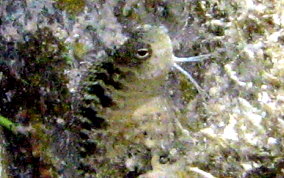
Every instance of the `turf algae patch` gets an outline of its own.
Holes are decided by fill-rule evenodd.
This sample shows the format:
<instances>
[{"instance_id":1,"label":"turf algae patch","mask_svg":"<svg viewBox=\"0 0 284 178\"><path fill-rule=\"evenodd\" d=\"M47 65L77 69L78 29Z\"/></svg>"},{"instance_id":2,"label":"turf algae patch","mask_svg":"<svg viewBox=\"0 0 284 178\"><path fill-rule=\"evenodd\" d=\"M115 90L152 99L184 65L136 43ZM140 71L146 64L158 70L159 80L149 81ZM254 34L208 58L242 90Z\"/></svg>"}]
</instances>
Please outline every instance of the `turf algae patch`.
<instances>
[{"instance_id":1,"label":"turf algae patch","mask_svg":"<svg viewBox=\"0 0 284 178\"><path fill-rule=\"evenodd\" d=\"M207 70L204 71L204 86L208 88L209 93L212 97L197 112L204 128L192 134L204 134L199 140L199 146L196 146L200 156L194 164L200 168L220 177L236 176L253 177L263 176L272 177L283 175L283 169L279 164L283 158L283 154L275 147L282 149L282 142L281 135L284 133L278 129L283 127L282 111L282 106L277 104L277 98L283 95L282 88L283 84L281 69L283 68L281 57L284 53L278 50L284 45L281 42L282 26L280 22L283 16L279 15L280 11L277 10L281 3L274 4L269 1L245 1L226 4L226 1L201 1L197 8L199 16L208 27L208 32L212 35L217 36L222 44L222 48L226 50L214 57L213 63L207 64ZM219 12L211 13L211 5L217 3L217 8L225 10L225 13L217 14ZM195 103L190 103L189 107L194 109ZM189 114L193 119L195 115L189 111ZM207 141L201 141L204 135ZM206 151L200 152L206 146ZM206 116L203 121L202 116Z\"/></svg>"},{"instance_id":2,"label":"turf algae patch","mask_svg":"<svg viewBox=\"0 0 284 178\"><path fill-rule=\"evenodd\" d=\"M16 123L22 124L23 126L31 129L23 135L19 134L15 135L8 130L4 130L5 138L7 142L6 147L8 153L10 162L9 169L10 176L21 176L46 177L55 176L54 158L50 151L50 144L53 138L49 134L49 129L55 126L59 118L64 120L68 111L70 111L70 95L66 85L68 80L63 71L69 66L66 63L66 50L63 42L57 39L48 28L42 28L31 34L27 34L24 42L2 42L4 56L1 56L2 63L0 67L3 74L0 93L2 95L0 112L4 116L8 117ZM5 57L5 54L10 54L14 52L14 58L9 57ZM18 62L17 68L12 62L13 60Z\"/></svg>"},{"instance_id":3,"label":"turf algae patch","mask_svg":"<svg viewBox=\"0 0 284 178\"><path fill-rule=\"evenodd\" d=\"M64 10L68 12L68 13L72 15L76 15L78 14L84 10L86 4L86 0L56 0L56 4L55 2L56 7L60 9L60 10Z\"/></svg>"},{"instance_id":4,"label":"turf algae patch","mask_svg":"<svg viewBox=\"0 0 284 178\"><path fill-rule=\"evenodd\" d=\"M80 61L82 61L84 56L86 55L87 51L87 50L86 46L82 43L78 42L74 42L72 46L73 48L73 54L76 59Z\"/></svg>"},{"instance_id":5,"label":"turf algae patch","mask_svg":"<svg viewBox=\"0 0 284 178\"><path fill-rule=\"evenodd\" d=\"M120 0L117 4L114 9L114 14L117 18L120 23L131 26L134 24L141 24L146 23L155 25L159 24L163 24L169 26L180 26L184 21L186 14L187 16L186 3L180 0L170 1L159 0L155 1L151 0L141 1L128 1Z\"/></svg>"},{"instance_id":6,"label":"turf algae patch","mask_svg":"<svg viewBox=\"0 0 284 178\"><path fill-rule=\"evenodd\" d=\"M8 176L7 172L7 168L9 164L7 158L7 154L5 148L5 140L1 129L0 133L1 133L0 139L1 137L0 146L0 176L4 178L7 178Z\"/></svg>"},{"instance_id":7,"label":"turf algae patch","mask_svg":"<svg viewBox=\"0 0 284 178\"><path fill-rule=\"evenodd\" d=\"M185 76L181 75L178 76L178 77L180 84L180 89L182 92L182 100L187 103L194 99L195 97L198 93L198 92L193 85L194 84L191 84Z\"/></svg>"}]
</instances>

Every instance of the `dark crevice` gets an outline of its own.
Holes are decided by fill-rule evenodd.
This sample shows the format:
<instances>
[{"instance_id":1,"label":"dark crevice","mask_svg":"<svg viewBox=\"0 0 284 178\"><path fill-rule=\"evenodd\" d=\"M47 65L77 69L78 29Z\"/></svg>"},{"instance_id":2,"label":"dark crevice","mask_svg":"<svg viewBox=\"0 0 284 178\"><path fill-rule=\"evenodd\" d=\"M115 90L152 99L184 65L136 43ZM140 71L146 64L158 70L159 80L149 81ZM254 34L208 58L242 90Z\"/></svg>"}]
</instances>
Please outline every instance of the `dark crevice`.
<instances>
[{"instance_id":1,"label":"dark crevice","mask_svg":"<svg viewBox=\"0 0 284 178\"><path fill-rule=\"evenodd\" d=\"M134 171L132 171L128 172L125 176L125 178L137 178L140 174L141 176L141 171L140 173L136 167Z\"/></svg>"},{"instance_id":2,"label":"dark crevice","mask_svg":"<svg viewBox=\"0 0 284 178\"><path fill-rule=\"evenodd\" d=\"M30 138L23 135L15 135L9 131L8 130L4 130L4 134L7 141L8 140L6 145L6 149L9 154L9 159L11 159L11 161L9 165L10 175L12 177L18 177L22 175L22 177L39 177L40 173L39 171L40 159L33 156L32 153L32 146L30 142L29 143Z\"/></svg>"},{"instance_id":3,"label":"dark crevice","mask_svg":"<svg viewBox=\"0 0 284 178\"><path fill-rule=\"evenodd\" d=\"M81 141L79 144L80 147L84 149L80 151L80 156L84 158L89 155L92 155L94 152L96 148L96 144L90 140L84 140L86 141Z\"/></svg>"},{"instance_id":4,"label":"dark crevice","mask_svg":"<svg viewBox=\"0 0 284 178\"><path fill-rule=\"evenodd\" d=\"M82 162L83 163L80 163L79 167L77 168L83 172L82 174L90 173L94 173L95 175L96 171L93 167L95 166L91 166L87 164Z\"/></svg>"},{"instance_id":5,"label":"dark crevice","mask_svg":"<svg viewBox=\"0 0 284 178\"><path fill-rule=\"evenodd\" d=\"M100 85L96 84L96 85L89 86L88 89L88 93L96 95L99 99L100 100L100 104L104 107L108 107L113 106L114 103L113 102L111 97L106 95L105 89Z\"/></svg>"},{"instance_id":6,"label":"dark crevice","mask_svg":"<svg viewBox=\"0 0 284 178\"><path fill-rule=\"evenodd\" d=\"M79 110L81 111L81 115L86 118L91 122L89 123L85 122L80 124L82 127L88 130L91 130L92 128L96 129L100 129L105 128L107 124L106 123L105 119L95 116L97 115L97 113L94 109L85 107L83 107Z\"/></svg>"},{"instance_id":7,"label":"dark crevice","mask_svg":"<svg viewBox=\"0 0 284 178\"><path fill-rule=\"evenodd\" d=\"M80 139L86 140L89 139L89 135L87 133L81 132L79 134Z\"/></svg>"}]
</instances>

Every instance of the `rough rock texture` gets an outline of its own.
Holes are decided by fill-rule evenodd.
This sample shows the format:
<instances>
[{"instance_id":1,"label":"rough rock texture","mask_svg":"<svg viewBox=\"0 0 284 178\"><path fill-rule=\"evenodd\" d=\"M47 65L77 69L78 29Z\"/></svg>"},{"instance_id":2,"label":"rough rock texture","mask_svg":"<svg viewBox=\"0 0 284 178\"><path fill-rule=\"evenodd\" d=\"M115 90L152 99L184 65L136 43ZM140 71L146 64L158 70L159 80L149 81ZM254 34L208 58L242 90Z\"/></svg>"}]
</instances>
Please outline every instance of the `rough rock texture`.
<instances>
[{"instance_id":1,"label":"rough rock texture","mask_svg":"<svg viewBox=\"0 0 284 178\"><path fill-rule=\"evenodd\" d=\"M178 135L178 144L166 155L145 157L146 161L151 161L151 169L140 177L196 177L200 176L233 177L281 177L284 173L283 137L284 133L284 54L283 50L284 42L284 4L283 0L273 1L241 0L237 1L215 0L145 0L141 1L113 0L13 0L1 0L0 8L0 114L31 129L30 133L24 136L16 135L4 129L0 136L6 139L0 143L1 158L0 169L1 177L12 176L57 176L63 174L68 177L78 174L67 162L75 162L80 159L72 145L73 141L77 139L68 128L69 120L76 119L72 114L72 105L82 77L90 65L106 54L105 49L121 45L127 38L127 33L135 26L143 23L166 27L173 42L173 47L177 56L194 56L204 54L213 54L209 59L201 63L182 65L186 70L190 72L210 97L206 97L197 93L193 86L182 75L175 72L169 75L167 91L180 115L179 119L181 131ZM6 157L2 157L2 151L5 146ZM127 176L138 177L134 171Z\"/></svg>"}]
</instances>

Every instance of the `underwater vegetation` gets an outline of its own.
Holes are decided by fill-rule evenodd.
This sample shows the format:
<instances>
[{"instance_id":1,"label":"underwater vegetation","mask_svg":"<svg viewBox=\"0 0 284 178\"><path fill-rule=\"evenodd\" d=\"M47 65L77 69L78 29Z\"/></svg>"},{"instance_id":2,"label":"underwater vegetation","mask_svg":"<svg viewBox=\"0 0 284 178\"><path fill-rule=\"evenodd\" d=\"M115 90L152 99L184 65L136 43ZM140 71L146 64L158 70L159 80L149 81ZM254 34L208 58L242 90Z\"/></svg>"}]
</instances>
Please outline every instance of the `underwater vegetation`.
<instances>
[{"instance_id":1,"label":"underwater vegetation","mask_svg":"<svg viewBox=\"0 0 284 178\"><path fill-rule=\"evenodd\" d=\"M227 1L223 0L146 0L142 1L112 0L45 0L17 1L1 0L0 8L0 126L0 177L81 177L164 177L281 177L284 173L283 136L284 124L283 119L284 107L283 72L284 18L282 1L254 0ZM133 73L118 65L129 62L132 66L140 66L140 61L125 60L120 55L133 55L129 52L134 45L127 44L136 27L146 24L165 27L170 38L174 55L180 57L210 54L208 59L198 63L180 64L197 82L206 93L205 98L186 77L171 68L160 80L138 82L132 78L144 70L143 78L151 74L145 66ZM141 45L140 56L148 56L147 46ZM146 102L150 95L157 95L157 100ZM111 59L116 57L119 61L116 65ZM142 93L152 89L150 94ZM161 106L172 108L163 110ZM131 100L123 99L130 95ZM144 113L154 113L162 110L153 115ZM124 106L129 109L120 110ZM142 91L139 95L135 90ZM136 117L132 118L133 110ZM155 85L161 86L158 90Z\"/></svg>"},{"instance_id":2,"label":"underwater vegetation","mask_svg":"<svg viewBox=\"0 0 284 178\"><path fill-rule=\"evenodd\" d=\"M56 0L56 1L55 5L58 9L63 10L73 15L77 15L79 13L83 11L86 4L85 0Z\"/></svg>"},{"instance_id":3,"label":"underwater vegetation","mask_svg":"<svg viewBox=\"0 0 284 178\"><path fill-rule=\"evenodd\" d=\"M12 174L18 175L25 171L27 175L39 175L40 169L44 169L48 163L44 161L40 161L41 157L46 154L46 147L51 139L47 134L49 124L56 123L56 118L64 119L67 112L70 112L70 94L66 85L68 80L64 73L64 69L68 67L65 55L66 50L63 42L54 37L48 28L39 29L33 34L25 34L25 42L18 42L14 43L1 41L2 48L1 59L2 60L1 69L2 76L1 81L1 115L10 119L15 123L20 124L26 127L31 127L33 131L22 134L18 133L16 135L9 130L4 130L4 135L8 138L6 143L7 151L11 153L11 160L10 169L15 169L12 167L21 167L21 169L14 170ZM12 62L15 62L19 68L13 69Z\"/></svg>"}]
</instances>

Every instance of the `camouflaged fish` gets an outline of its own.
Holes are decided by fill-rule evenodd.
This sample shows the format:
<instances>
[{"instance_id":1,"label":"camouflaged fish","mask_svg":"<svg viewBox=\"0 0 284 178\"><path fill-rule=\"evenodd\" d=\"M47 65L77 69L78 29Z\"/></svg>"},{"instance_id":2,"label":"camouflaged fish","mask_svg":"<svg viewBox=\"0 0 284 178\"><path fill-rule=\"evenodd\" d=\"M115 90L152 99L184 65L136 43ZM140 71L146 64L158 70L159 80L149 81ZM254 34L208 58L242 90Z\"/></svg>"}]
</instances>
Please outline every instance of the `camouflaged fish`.
<instances>
[{"instance_id":1,"label":"camouflaged fish","mask_svg":"<svg viewBox=\"0 0 284 178\"><path fill-rule=\"evenodd\" d=\"M154 162L150 160L156 156L161 156L165 153L170 151L175 140L175 121L176 117L173 110L171 102L163 91L163 87L168 77L168 73L175 67L183 72L192 79L190 75L183 70L176 62L193 61L199 61L205 56L188 58L178 58L173 55L173 50L171 41L164 28L148 26L144 26L137 29L121 47L117 49L106 59L101 62L93 64L81 82L81 103L77 106L78 116L77 126L80 131L79 147L81 158L78 168L85 177L122 177L142 174L152 169Z\"/></svg>"}]
</instances>

